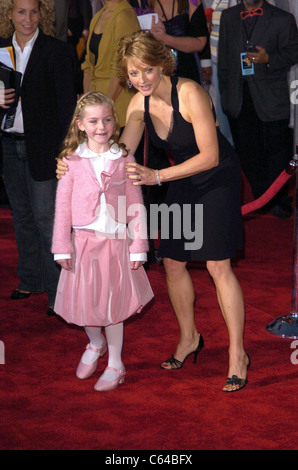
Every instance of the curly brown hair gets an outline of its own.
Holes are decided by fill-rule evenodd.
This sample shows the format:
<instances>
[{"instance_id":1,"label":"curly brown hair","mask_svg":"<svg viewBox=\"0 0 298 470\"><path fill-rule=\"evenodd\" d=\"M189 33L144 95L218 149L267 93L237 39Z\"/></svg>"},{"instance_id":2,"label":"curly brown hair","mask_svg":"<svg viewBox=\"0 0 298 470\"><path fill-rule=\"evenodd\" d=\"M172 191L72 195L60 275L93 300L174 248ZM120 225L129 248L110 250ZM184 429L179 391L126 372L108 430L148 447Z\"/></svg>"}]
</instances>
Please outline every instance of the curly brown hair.
<instances>
[{"instance_id":1,"label":"curly brown hair","mask_svg":"<svg viewBox=\"0 0 298 470\"><path fill-rule=\"evenodd\" d=\"M120 40L117 51L118 57L118 74L120 79L123 84L127 82L128 75L127 74L127 61L137 59L143 63L150 66L161 66L164 74L170 76L174 73L175 65L175 59L171 51L162 43L156 39L154 37L151 33L145 30L141 30L129 35L125 36Z\"/></svg>"},{"instance_id":2,"label":"curly brown hair","mask_svg":"<svg viewBox=\"0 0 298 470\"><path fill-rule=\"evenodd\" d=\"M44 33L48 35L55 36L55 4L53 0L38 0L38 4L40 13L40 17L39 26ZM11 20L7 20L11 17L11 13L14 7L14 0L0 0L0 37L4 38L8 38L12 36L14 32L14 26Z\"/></svg>"}]
</instances>

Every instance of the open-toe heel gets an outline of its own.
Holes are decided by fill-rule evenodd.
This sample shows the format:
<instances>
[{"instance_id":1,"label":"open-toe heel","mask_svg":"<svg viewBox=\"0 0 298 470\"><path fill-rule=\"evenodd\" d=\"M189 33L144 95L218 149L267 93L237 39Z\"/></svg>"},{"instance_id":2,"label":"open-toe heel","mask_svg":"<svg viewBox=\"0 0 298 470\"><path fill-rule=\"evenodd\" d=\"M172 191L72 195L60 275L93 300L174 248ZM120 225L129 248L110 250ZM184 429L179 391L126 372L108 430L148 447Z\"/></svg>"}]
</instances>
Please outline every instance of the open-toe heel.
<instances>
[{"instance_id":1,"label":"open-toe heel","mask_svg":"<svg viewBox=\"0 0 298 470\"><path fill-rule=\"evenodd\" d=\"M232 377L228 377L224 386L229 388L225 390L222 391L225 393L229 393L238 391L242 389L248 384L248 380L246 376L246 378L240 378L236 375L232 375ZM248 371L251 362L250 359L249 355L247 354L248 359L247 370ZM233 387L237 387L238 388L233 388Z\"/></svg>"},{"instance_id":2,"label":"open-toe heel","mask_svg":"<svg viewBox=\"0 0 298 470\"><path fill-rule=\"evenodd\" d=\"M181 369L186 359L192 355L194 355L194 363L196 363L198 354L204 346L204 340L201 334L200 335L199 342L197 348L186 356L183 361L180 361L173 356L175 355L173 355L168 359L161 364L161 368L165 370Z\"/></svg>"}]
</instances>

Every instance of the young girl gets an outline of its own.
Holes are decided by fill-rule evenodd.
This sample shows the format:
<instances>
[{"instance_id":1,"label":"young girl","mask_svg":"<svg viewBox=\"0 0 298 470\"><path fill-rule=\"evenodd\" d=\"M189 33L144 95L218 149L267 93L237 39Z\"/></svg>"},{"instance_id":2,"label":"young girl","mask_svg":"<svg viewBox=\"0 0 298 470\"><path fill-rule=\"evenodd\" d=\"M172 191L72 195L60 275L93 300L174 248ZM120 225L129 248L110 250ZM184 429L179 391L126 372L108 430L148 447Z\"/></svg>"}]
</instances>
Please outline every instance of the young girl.
<instances>
[{"instance_id":1,"label":"young girl","mask_svg":"<svg viewBox=\"0 0 298 470\"><path fill-rule=\"evenodd\" d=\"M69 323L84 326L89 339L89 343L79 363L76 374L78 378L85 379L91 376L97 368L98 360L108 349L109 357L108 366L93 388L98 391L114 390L119 384L124 382L125 370L121 356L123 340L123 321L143 308L152 298L153 294L142 264L146 261L148 246L146 231L146 217L143 205L141 189L134 186L126 177L126 164L134 161L134 157L125 150L125 146L118 144L119 128L113 101L107 96L99 92L89 92L82 96L77 105L60 157L67 161L69 170L66 176L59 181L56 200L56 209L52 250L56 260L62 267L57 293L54 310ZM105 339L102 332L105 327Z\"/></svg>"}]
</instances>

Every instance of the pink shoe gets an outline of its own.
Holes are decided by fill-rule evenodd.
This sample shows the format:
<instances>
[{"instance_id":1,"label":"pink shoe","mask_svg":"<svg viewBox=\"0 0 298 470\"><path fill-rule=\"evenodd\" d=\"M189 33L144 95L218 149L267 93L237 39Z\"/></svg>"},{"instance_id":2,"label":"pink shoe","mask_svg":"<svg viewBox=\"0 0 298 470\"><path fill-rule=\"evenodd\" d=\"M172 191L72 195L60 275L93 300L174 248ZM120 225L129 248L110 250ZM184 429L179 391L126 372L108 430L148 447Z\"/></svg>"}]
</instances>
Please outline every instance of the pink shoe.
<instances>
[{"instance_id":1,"label":"pink shoe","mask_svg":"<svg viewBox=\"0 0 298 470\"><path fill-rule=\"evenodd\" d=\"M77 368L76 374L77 378L82 379L86 379L90 377L95 371L97 367L98 361L99 358L103 356L106 352L107 350L107 346L105 338L103 338L103 344L101 348L99 349L91 347L89 343L86 348L94 352L99 353L100 353L100 355L98 359L92 363L88 365L83 363L81 358L80 362Z\"/></svg>"},{"instance_id":2,"label":"pink shoe","mask_svg":"<svg viewBox=\"0 0 298 470\"><path fill-rule=\"evenodd\" d=\"M125 374L126 374L124 367L123 367L122 371L121 369L117 369L110 367L108 367L104 370L112 370L118 373L118 377L114 380L110 381L105 380L100 377L96 384L95 383L94 389L97 391L102 391L100 392L114 390L118 385L123 383L125 378Z\"/></svg>"}]
</instances>

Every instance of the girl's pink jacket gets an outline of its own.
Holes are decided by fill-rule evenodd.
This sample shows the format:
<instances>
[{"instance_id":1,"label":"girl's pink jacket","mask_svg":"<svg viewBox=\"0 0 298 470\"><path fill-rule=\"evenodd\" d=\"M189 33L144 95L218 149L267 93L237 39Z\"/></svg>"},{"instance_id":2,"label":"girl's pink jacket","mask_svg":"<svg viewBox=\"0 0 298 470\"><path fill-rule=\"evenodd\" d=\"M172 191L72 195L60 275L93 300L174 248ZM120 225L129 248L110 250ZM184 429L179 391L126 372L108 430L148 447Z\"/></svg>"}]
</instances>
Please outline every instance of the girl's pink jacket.
<instances>
[{"instance_id":1,"label":"girl's pink jacket","mask_svg":"<svg viewBox=\"0 0 298 470\"><path fill-rule=\"evenodd\" d=\"M96 178L88 158L80 157L75 153L63 161L68 165L69 170L58 182L56 198L56 208L52 247L52 252L58 254L73 253L74 249L71 238L72 226L84 226L93 222L98 216L100 204L100 196L104 191L107 204L111 206L117 222L126 223L133 227L133 232L130 236L129 252L134 253L143 253L148 251L148 246L146 222L146 212L143 202L141 188L133 185L131 180L127 179L126 163L136 161L130 153L125 157L121 157L115 160L109 160L106 171L101 174L102 185Z\"/></svg>"}]
</instances>

